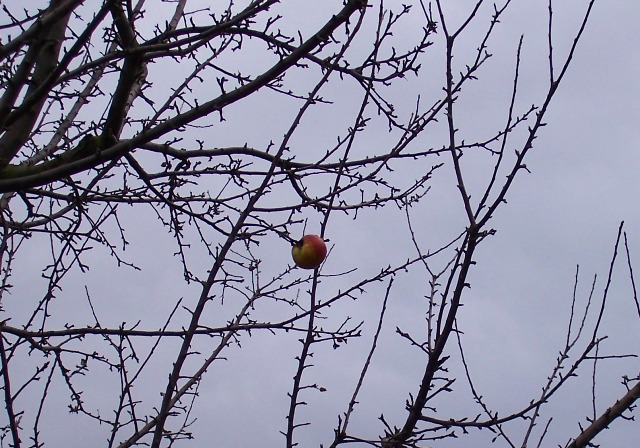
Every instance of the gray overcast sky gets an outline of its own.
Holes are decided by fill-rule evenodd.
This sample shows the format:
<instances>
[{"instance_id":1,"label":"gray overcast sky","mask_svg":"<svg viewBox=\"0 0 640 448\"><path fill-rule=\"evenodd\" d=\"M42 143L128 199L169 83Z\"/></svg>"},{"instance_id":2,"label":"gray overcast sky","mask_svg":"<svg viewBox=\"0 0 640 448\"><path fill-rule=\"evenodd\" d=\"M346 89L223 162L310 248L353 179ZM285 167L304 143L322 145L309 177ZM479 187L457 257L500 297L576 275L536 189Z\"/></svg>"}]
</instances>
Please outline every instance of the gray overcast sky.
<instances>
[{"instance_id":1,"label":"gray overcast sky","mask_svg":"<svg viewBox=\"0 0 640 448\"><path fill-rule=\"evenodd\" d=\"M598 274L595 298L601 297L619 223L624 219L633 261L640 260L640 212L637 207L639 154L636 134L640 115L638 1L598 1L579 47L526 163L531 173L521 173L492 223L497 232L480 246L459 320L465 352L476 386L492 408L502 415L517 410L540 393L566 337L576 265L581 265L577 300L584 306L594 275ZM180 442L184 446L282 446L289 392L299 343L290 334L255 333L227 352L228 361L215 364L204 377L194 409L196 442ZM188 307L197 301L198 286L184 284L172 240L151 212L132 208L121 214L132 249L124 253L144 270L116 270L106 250L93 253L92 270L69 281L56 303L51 322L67 322L74 295L83 295L86 282L103 325L140 322L143 328L158 328L179 297ZM548 81L546 46L546 1L515 1L488 45L493 57L461 95L457 109L461 138L471 141L489 137L505 124L519 35L524 34L518 112L541 100ZM383 433L379 415L398 425L405 417L404 404L419 382L425 360L394 332L396 327L417 332L424 328L426 278L420 269L399 276L393 290L379 348L357 406L350 433L372 438ZM335 349L319 346L305 381L326 387L326 392L309 392L301 416L313 424L297 431L301 447L330 444L338 415L344 412L370 343L386 284L369 287L356 301L342 302L327 311L327 326L336 326L346 314L365 322L362 338ZM364 211L358 218L333 214L326 234L333 249L321 273L333 274L357 268L351 275L323 278L320 291L328 296L387 266L416 255L408 235L404 211L390 208ZM264 150L270 141L279 142L299 104L271 102L270 93L225 112L226 121L212 128L188 131L208 147L246 144ZM445 166L434 179L427 197L410 212L417 239L424 248L437 249L465 230L465 218L450 166ZM323 94L336 105L318 107L301 126L305 130L292 140L292 152L305 161L305 151L322 154L350 124L358 98L349 101L350 86L337 83ZM622 259L618 262L604 323L609 338L600 353L637 353L640 324ZM548 406L536 431L541 432L546 418L554 416L544 446L558 446L575 436L591 411L590 370L586 369ZM426 105L440 96L444 71L441 33L423 56L421 78L401 81L390 90L402 118L414 109L417 94ZM624 394L621 375L636 376L640 368L638 359L617 359L599 363L598 413ZM558 71L579 25L586 1L556 1L553 34ZM60 436L46 439L53 446L101 446L105 438L104 426L75 427L78 416L59 414L49 427ZM158 405L178 341L165 345L135 390L149 412ZM439 418L474 416L480 412L470 397L462 375L454 391L436 401ZM282 2L283 27L303 25L308 32L325 19L317 2ZM287 242L273 238L256 248L266 279L283 270L290 262ZM17 303L21 293L28 294L35 285L30 258L15 267L15 291L5 308L15 316L29 312ZM488 27L489 3L456 49L455 63L462 70L476 50L478 36ZM462 158L473 200L487 181L493 159L485 155ZM638 423L618 420L595 441L604 446L626 446L637 439ZM86 402L98 407L115 400L108 392L114 378L106 374L100 387L91 376L85 385ZM389 140L381 119L379 128L370 130L355 150L378 153ZM434 447L488 446L494 435L485 430L471 437L433 442ZM398 47L413 40L423 23L417 13L393 35ZM446 1L451 28L470 10L472 1ZM192 264L201 276L212 263L205 250L194 245L190 252ZM444 145L443 128L437 126L415 143L426 148ZM389 175L399 183L430 167L405 164ZM317 233L321 216L305 209L308 232ZM70 320L79 326L91 320L88 309L81 309ZM279 308L261 307L259 320L280 316ZM150 80L160 85L172 79L151 67ZM452 343L450 371L460 370L459 357ZM525 422L507 430L517 441ZM232 309L212 320L221 323L233 316ZM317 81L299 78L300 91ZM326 2L326 11L334 12L339 1ZM206 354L207 340L195 343ZM400 8L401 2L389 1L388 7ZM58 390L61 400L68 400L66 391ZM37 258L39 247L27 249ZM105 272L114 278L105 285ZM318 192L328 183L318 183Z\"/></svg>"}]
</instances>

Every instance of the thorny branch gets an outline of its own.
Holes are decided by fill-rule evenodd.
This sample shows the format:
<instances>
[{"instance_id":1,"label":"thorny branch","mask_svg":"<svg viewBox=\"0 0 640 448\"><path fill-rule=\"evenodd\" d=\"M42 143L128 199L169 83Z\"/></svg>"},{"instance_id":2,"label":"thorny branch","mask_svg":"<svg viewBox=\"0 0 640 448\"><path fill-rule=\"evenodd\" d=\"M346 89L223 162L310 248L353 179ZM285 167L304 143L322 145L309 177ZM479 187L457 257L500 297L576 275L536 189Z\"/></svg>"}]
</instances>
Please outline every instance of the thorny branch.
<instances>
[{"instance_id":1,"label":"thorny branch","mask_svg":"<svg viewBox=\"0 0 640 448\"><path fill-rule=\"evenodd\" d=\"M599 363L610 357L601 353L602 327L615 256L594 327L588 327L595 303L595 280L580 318L575 289L565 343L539 395L508 414L498 415L478 389L464 347L465 335L459 319L480 247L492 240L494 220L520 175L528 170L525 161L544 125L548 110L572 62L595 3L591 0L564 60L555 41L552 1L547 5L548 74L546 93L527 108L519 107L526 36L518 38L506 119L476 139L460 138L460 99L491 63L492 39L514 5L508 0L493 6L479 0L458 17L440 0L414 6L363 0L305 2L304 13L296 16L297 3L280 0L214 2L198 10L185 0L175 2L50 0L44 7L4 5L0 28L0 218L0 356L6 427L0 427L0 442L10 436L12 446L43 446L47 440L46 418L56 393L67 393L66 410L104 430L110 447L151 446L155 448L194 438L200 395L218 361L229 359L233 348L268 335L299 338L282 431L287 448L299 445L313 421L301 411L324 387L309 378L318 354L330 347L335 350L372 330L369 347L329 445L353 443L384 448L430 446L432 442L487 428L509 446L516 446L507 426L526 420L521 446L530 446L546 407L587 362ZM420 374L406 401L406 415L380 415L385 434L355 434L353 422L376 363L386 363L379 353L402 280L416 274L424 279L424 326L416 329L397 324L394 333L422 359ZM339 247L323 266L308 275L264 255L264 248L292 242L299 233L313 231L332 241L350 220L360 223L393 210L409 225L403 235L399 224L388 226L400 247L406 235L416 254L399 259L390 253L388 264L368 271L351 263ZM114 284L125 283L129 296L151 294L127 276L139 273L165 249L160 241L146 252L136 247L141 235L171 241L167 259L175 262L184 282L177 300L164 291L142 315L127 314L127 321L116 322L99 306ZM418 221L440 178L453 179L463 221L440 242L422 243ZM632 409L638 394L638 384L627 378L625 396L594 418L568 446L587 447L600 431ZM480 413L446 418L436 411L437 398L458 388L465 379ZM111 408L95 400L82 378L103 378L115 378ZM367 327L371 315L335 312L350 302L361 303L374 296L383 298L373 330ZM474 191L468 155L491 159L485 187ZM137 389L159 368L164 376L152 383L156 394L150 399ZM470 54L460 51L467 35L478 25L484 29ZM451 340L457 341L461 372L451 367ZM629 251L625 244L635 303L640 315ZM102 281L100 290L86 286L97 269ZM28 392L41 398L34 410L24 398ZM538 443L548 436L552 419L547 419ZM26 262L34 281L19 276ZM103 252L116 267L98 261Z\"/></svg>"}]
</instances>

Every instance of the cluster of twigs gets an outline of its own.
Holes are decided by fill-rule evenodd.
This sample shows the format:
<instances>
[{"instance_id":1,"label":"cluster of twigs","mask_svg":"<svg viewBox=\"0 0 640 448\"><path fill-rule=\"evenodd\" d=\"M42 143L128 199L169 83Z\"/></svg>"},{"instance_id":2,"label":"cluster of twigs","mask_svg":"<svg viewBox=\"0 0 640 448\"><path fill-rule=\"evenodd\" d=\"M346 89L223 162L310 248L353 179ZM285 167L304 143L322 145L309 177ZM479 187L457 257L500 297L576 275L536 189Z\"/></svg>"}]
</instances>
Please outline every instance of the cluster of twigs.
<instances>
[{"instance_id":1,"label":"cluster of twigs","mask_svg":"<svg viewBox=\"0 0 640 448\"><path fill-rule=\"evenodd\" d=\"M558 66L552 43L552 7L549 3L549 77L546 95L534 106L518 111L522 38L518 45L508 114L503 126L488 138L471 143L458 139L457 101L466 85L479 77L490 56L488 43L511 1L495 7L474 56L461 70L454 62L455 46L486 5L480 0L456 28L449 22L442 1L388 8L383 1L352 0L315 5L313 18L299 24L287 16L291 1L255 0L194 10L186 0L159 5L148 2L52 0L41 7L3 5L2 42L0 49L0 151L2 310L0 356L5 408L3 434L10 446L43 446L47 439L42 417L51 407L50 391L62 382L70 398L67 409L108 427L108 446L167 446L190 437L199 388L206 372L246 335L258 332L285 333L300 339L283 434L287 448L296 446L300 427L310 424L299 416L308 389L322 389L306 381L315 347L329 342L334 348L362 335L362 324L349 317L338 323L321 321L332 305L357 297L380 282L387 286L370 349L345 413L339 417L330 447L351 443L384 447L419 446L475 429L488 429L511 446L529 446L542 409L586 361L598 359L599 319L590 334L583 317L576 330L573 310L566 343L540 396L505 417L496 415L476 390L466 360L464 372L452 373L445 367L457 344L465 360L456 318L465 295L477 248L493 235L492 216L502 207L544 122L548 108L569 67L594 3L590 2L569 51ZM139 267L125 256L128 228L122 217L130 208L152 212L172 237L186 284L200 288L193 301L178 301L164 317L161 328L148 328L144 318L134 324L104 325L87 288L85 299L92 309L91 322L58 324L53 309L69 278L90 268L94 246L105 248L118 265L103 281L114 281L120 271ZM318 215L322 235L341 213L353 217L385 206L406 211L415 253L404 261L356 279L347 268L337 277L351 280L334 292L320 291L320 282L332 277L320 270L307 277L292 276L290 267L265 280L263 265L253 251L271 236L291 243L308 210ZM422 271L429 282L424 333L397 332L425 357L424 370L406 404L406 418L381 416L385 434L354 435L349 426L374 359L395 278L410 270ZM435 175L446 169L453 173L465 219L457 235L440 247L426 251L412 230L409 210L425 200ZM332 147L301 151L295 141L316 107L334 107L326 92L346 84L357 107ZM399 113L389 92L399 82L418 76L429 51L439 45L444 54L445 84L427 107L418 99L408 118ZM229 121L248 134L266 117L251 115L251 108L278 99L277 107L296 105L289 115L282 108L283 131L262 148L240 140L232 145L219 145L214 138ZM14 268L34 245L51 257L39 272L47 285L41 297L25 297L26 318L15 317L9 305ZM467 379L480 410L479 415L447 418L431 412L430 401L451 389L456 378ZM87 406L78 378L91 377L97 364L119 378L116 404L108 411ZM156 361L164 343L176 349L171 359L161 364L167 382L157 385L161 400L143 404L133 388ZM586 447L596 434L633 405L639 385L630 381L627 394L566 446ZM461 157L470 152L483 152L495 160L486 188L471 195ZM423 24L413 43L397 42L394 35L409 17ZM386 128L391 140L362 152L363 138L372 129ZM426 147L420 136L436 125L444 125L446 136L441 145ZM521 442L514 442L502 428L523 418L530 422ZM392 166L422 166L414 177L396 176ZM258 312L264 302L281 306L275 319ZM210 262L204 270L190 254L197 245ZM26 394L39 394L34 404L21 400ZM232 111L245 103L244 115L239 118ZM299 297L300 289L308 288L309 302ZM36 364L28 373L25 358ZM598 314L604 314L606 290ZM186 309L187 320L177 318Z\"/></svg>"}]
</instances>

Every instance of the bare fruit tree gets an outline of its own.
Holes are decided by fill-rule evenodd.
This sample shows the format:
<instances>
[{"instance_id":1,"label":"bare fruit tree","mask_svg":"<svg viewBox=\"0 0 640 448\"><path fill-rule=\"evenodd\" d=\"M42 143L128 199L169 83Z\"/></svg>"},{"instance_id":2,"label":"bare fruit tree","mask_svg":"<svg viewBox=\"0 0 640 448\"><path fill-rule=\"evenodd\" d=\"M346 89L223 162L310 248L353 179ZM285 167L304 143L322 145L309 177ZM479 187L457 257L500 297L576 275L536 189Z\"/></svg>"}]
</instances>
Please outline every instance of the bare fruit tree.
<instances>
[{"instance_id":1,"label":"bare fruit tree","mask_svg":"<svg viewBox=\"0 0 640 448\"><path fill-rule=\"evenodd\" d=\"M575 292L560 352L538 395L518 395L519 409L499 412L482 397L464 348L467 331L459 314L467 300L479 249L493 244L494 219L522 175L553 100L571 66L595 2L588 3L568 45L556 43L553 3L546 4L547 26L535 32L545 40L545 63L533 99L521 82L527 35L510 42L495 89L506 101L480 133L470 124L466 93L491 65L496 35L517 5L510 1L454 7L442 1L411 4L368 0L321 1L249 0L233 2L51 0L2 3L0 147L2 314L0 352L3 407L1 446L40 447L68 442L75 432L91 446L177 446L233 443L270 445L274 433L283 446L447 446L485 434L502 446L588 446L600 431L633 408L640 382L629 373L622 398L598 407L596 416L564 416L576 423L570 440L552 440L546 408L580 371L589 372L608 356L598 350L605 335L599 324L607 305L607 291L592 290L586 302ZM302 271L290 261L290 245L308 233L322 235L330 250L323 266ZM392 359L392 351L411 353L411 381L383 401L379 392L390 385L376 381L388 369L390 378L403 368ZM439 238L424 238L421 221L439 195L451 193ZM413 297L414 324L396 318L394 304L407 293ZM470 403L449 413L446 397L463 389ZM393 222L393 231L359 239L369 226ZM622 256L626 236L621 225L610 267ZM332 418L310 408L328 398L332 399ZM374 250L389 254L379 259L370 256Z\"/></svg>"}]
</instances>

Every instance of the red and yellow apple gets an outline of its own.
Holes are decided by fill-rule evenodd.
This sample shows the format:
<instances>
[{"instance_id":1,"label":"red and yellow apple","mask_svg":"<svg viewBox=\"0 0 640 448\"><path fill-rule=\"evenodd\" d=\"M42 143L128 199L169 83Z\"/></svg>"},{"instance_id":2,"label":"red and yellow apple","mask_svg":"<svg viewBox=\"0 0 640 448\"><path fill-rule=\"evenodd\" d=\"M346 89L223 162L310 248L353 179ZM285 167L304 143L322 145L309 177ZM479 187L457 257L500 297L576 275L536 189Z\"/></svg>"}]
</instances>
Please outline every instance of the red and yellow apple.
<instances>
[{"instance_id":1,"label":"red and yellow apple","mask_svg":"<svg viewBox=\"0 0 640 448\"><path fill-rule=\"evenodd\" d=\"M298 241L293 244L292 251L292 256L296 265L304 269L314 269L320 266L327 254L327 248L323 239L317 235L309 234L304 236Z\"/></svg>"}]
</instances>

